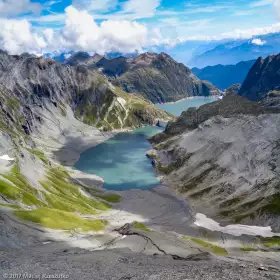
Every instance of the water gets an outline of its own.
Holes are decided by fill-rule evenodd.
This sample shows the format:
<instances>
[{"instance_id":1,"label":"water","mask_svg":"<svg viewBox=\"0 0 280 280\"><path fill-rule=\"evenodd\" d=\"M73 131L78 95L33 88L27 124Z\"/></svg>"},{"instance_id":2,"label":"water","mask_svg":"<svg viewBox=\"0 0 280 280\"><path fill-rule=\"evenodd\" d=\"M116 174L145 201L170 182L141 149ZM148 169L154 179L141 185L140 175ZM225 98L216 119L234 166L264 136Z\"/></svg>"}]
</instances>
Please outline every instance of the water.
<instances>
[{"instance_id":1,"label":"water","mask_svg":"<svg viewBox=\"0 0 280 280\"><path fill-rule=\"evenodd\" d=\"M132 132L121 133L101 144L95 147L90 149L82 154L78 162L76 163L75 168L86 173L95 174L105 179L104 188L111 190L145 189L151 189L157 185L160 185L152 168L151 161L145 156L146 152L152 147L146 139L161 131L161 128L148 126L147 127L136 129Z\"/></svg>"},{"instance_id":2,"label":"water","mask_svg":"<svg viewBox=\"0 0 280 280\"><path fill-rule=\"evenodd\" d=\"M187 99L174 103L156 104L156 106L157 108L162 109L176 116L180 116L181 113L187 109L191 107L198 107L204 104L213 102L214 101L218 100L218 98L216 97L192 97L194 98Z\"/></svg>"},{"instance_id":3,"label":"water","mask_svg":"<svg viewBox=\"0 0 280 280\"><path fill-rule=\"evenodd\" d=\"M146 139L161 131L161 128L147 126L147 127L136 129L132 132L121 133L99 145L84 152L75 166L75 168L89 174L95 174L105 179L104 188L111 190L146 189L151 189L160 184L152 167L151 162L146 156L146 152L152 147ZM176 115L180 115L182 111L190 107L197 107L203 104L211 102L216 100L216 98L210 98L196 97L196 98L184 100L180 102L167 104L157 104L157 107Z\"/></svg>"}]
</instances>

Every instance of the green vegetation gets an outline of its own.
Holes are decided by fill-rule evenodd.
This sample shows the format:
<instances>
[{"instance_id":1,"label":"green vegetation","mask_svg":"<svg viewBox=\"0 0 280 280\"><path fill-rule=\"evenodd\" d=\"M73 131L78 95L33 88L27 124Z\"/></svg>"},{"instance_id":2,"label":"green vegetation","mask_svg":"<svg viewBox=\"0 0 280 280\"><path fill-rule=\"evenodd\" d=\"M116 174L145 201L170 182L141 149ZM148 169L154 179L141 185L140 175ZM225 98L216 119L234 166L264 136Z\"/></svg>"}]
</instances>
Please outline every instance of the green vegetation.
<instances>
[{"instance_id":1,"label":"green vegetation","mask_svg":"<svg viewBox=\"0 0 280 280\"><path fill-rule=\"evenodd\" d=\"M262 207L261 211L267 212L278 215L280 214L280 193L278 193L271 196L270 203L266 205L263 207Z\"/></svg>"},{"instance_id":2,"label":"green vegetation","mask_svg":"<svg viewBox=\"0 0 280 280\"><path fill-rule=\"evenodd\" d=\"M121 196L120 196L116 194L95 194L96 197L101 198L101 199L106 201L110 203L119 203L121 200Z\"/></svg>"},{"instance_id":3,"label":"green vegetation","mask_svg":"<svg viewBox=\"0 0 280 280\"><path fill-rule=\"evenodd\" d=\"M158 150L166 149L176 142L176 139L170 139L165 141L161 143L160 143L155 146L155 149Z\"/></svg>"},{"instance_id":4,"label":"green vegetation","mask_svg":"<svg viewBox=\"0 0 280 280\"><path fill-rule=\"evenodd\" d=\"M222 207L229 207L240 202L243 198L241 197L235 197L230 199L229 199L221 203L220 206L220 207L224 208Z\"/></svg>"},{"instance_id":5,"label":"green vegetation","mask_svg":"<svg viewBox=\"0 0 280 280\"><path fill-rule=\"evenodd\" d=\"M12 110L18 111L20 106L20 102L19 100L14 98L8 97L7 100L7 106L9 111L14 111Z\"/></svg>"},{"instance_id":6,"label":"green vegetation","mask_svg":"<svg viewBox=\"0 0 280 280\"><path fill-rule=\"evenodd\" d=\"M47 208L43 207L45 208L40 208L35 210L29 211L19 210L21 211L14 211L15 215L25 220L33 222L39 224L48 228L56 229L69 230L74 230L76 229L84 231L100 231L104 229L106 225L106 222L102 220L95 220L85 219L78 216L72 213L61 211L54 209Z\"/></svg>"},{"instance_id":7,"label":"green vegetation","mask_svg":"<svg viewBox=\"0 0 280 280\"><path fill-rule=\"evenodd\" d=\"M189 240L194 242L201 246L206 248L210 248L213 253L220 255L227 255L228 253L225 249L221 247L205 241L198 238L194 238L189 236L182 236L181 239L184 240Z\"/></svg>"},{"instance_id":8,"label":"green vegetation","mask_svg":"<svg viewBox=\"0 0 280 280\"><path fill-rule=\"evenodd\" d=\"M49 162L49 161L45 155L44 154L44 153L38 150L32 149L27 149L28 151L37 157L43 162L46 164L50 163Z\"/></svg>"},{"instance_id":9,"label":"green vegetation","mask_svg":"<svg viewBox=\"0 0 280 280\"><path fill-rule=\"evenodd\" d=\"M19 168L17 164L16 163L9 174L2 174L2 176L8 181L2 180L0 178L0 193L6 197L12 200L15 200L21 202L26 205L44 206L44 203L43 203L39 200L37 198L38 191L32 187L21 173L20 174Z\"/></svg>"},{"instance_id":10,"label":"green vegetation","mask_svg":"<svg viewBox=\"0 0 280 280\"><path fill-rule=\"evenodd\" d=\"M255 248L247 244L242 244L241 251L247 252L254 251L259 251L259 249L257 248Z\"/></svg>"},{"instance_id":11,"label":"green vegetation","mask_svg":"<svg viewBox=\"0 0 280 280\"><path fill-rule=\"evenodd\" d=\"M82 195L78 186L76 186L68 181L70 175L64 169L60 168L51 168L48 173L46 182L41 182L41 185L49 192L45 196L47 202L50 207L59 210L69 212L78 212L82 214L89 214L93 215L97 213L97 209L101 211L107 210L111 207L108 203L104 202Z\"/></svg>"},{"instance_id":12,"label":"green vegetation","mask_svg":"<svg viewBox=\"0 0 280 280\"><path fill-rule=\"evenodd\" d=\"M20 197L21 191L20 189L7 182L3 180L0 180L0 193L6 197L13 200L17 200Z\"/></svg>"},{"instance_id":13,"label":"green vegetation","mask_svg":"<svg viewBox=\"0 0 280 280\"><path fill-rule=\"evenodd\" d=\"M266 247L280 246L280 237L278 236L273 236L275 237L261 238L261 240Z\"/></svg>"},{"instance_id":14,"label":"green vegetation","mask_svg":"<svg viewBox=\"0 0 280 280\"><path fill-rule=\"evenodd\" d=\"M255 213L249 213L245 214L234 216L233 221L233 223L239 223L243 220L247 218L249 218L254 219L255 215Z\"/></svg>"},{"instance_id":15,"label":"green vegetation","mask_svg":"<svg viewBox=\"0 0 280 280\"><path fill-rule=\"evenodd\" d=\"M135 222L135 229L137 229L149 232L152 231L144 224L139 222Z\"/></svg>"},{"instance_id":16,"label":"green vegetation","mask_svg":"<svg viewBox=\"0 0 280 280\"><path fill-rule=\"evenodd\" d=\"M157 168L159 172L166 174L166 175L169 174L175 170L176 168L175 166L171 164L164 166L160 163L158 161L157 166Z\"/></svg>"},{"instance_id":17,"label":"green vegetation","mask_svg":"<svg viewBox=\"0 0 280 280\"><path fill-rule=\"evenodd\" d=\"M189 196L193 198L196 199L197 199L203 196L204 195L209 193L213 188L214 187L210 186L204 189L194 193Z\"/></svg>"}]
</instances>

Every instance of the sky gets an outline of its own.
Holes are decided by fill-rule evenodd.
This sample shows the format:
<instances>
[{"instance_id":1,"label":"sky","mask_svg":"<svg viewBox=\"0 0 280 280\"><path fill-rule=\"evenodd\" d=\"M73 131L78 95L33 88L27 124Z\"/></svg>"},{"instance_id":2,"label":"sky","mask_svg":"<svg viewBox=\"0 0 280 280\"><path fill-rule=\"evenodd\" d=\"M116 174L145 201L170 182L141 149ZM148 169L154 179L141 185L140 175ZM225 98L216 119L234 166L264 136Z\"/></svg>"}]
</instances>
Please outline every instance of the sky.
<instances>
[{"instance_id":1,"label":"sky","mask_svg":"<svg viewBox=\"0 0 280 280\"><path fill-rule=\"evenodd\" d=\"M264 44L264 42L256 36L271 33L280 32L280 0L254 0L250 1L242 0L229 1L223 0L0 0L0 49L6 50L12 54L19 54L25 52L39 54L69 50L103 54L109 52L119 52L126 53L160 48L163 46L171 48L183 42L206 41L228 39L251 38L254 44Z\"/></svg>"}]
</instances>

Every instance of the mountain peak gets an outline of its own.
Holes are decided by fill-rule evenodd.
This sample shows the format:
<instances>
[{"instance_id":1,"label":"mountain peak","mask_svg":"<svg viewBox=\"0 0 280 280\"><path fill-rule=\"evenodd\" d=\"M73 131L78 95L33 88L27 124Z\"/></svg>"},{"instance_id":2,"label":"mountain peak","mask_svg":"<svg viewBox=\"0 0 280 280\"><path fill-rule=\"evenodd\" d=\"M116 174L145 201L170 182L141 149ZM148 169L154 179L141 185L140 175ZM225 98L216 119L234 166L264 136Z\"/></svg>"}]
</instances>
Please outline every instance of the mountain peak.
<instances>
[{"instance_id":1,"label":"mountain peak","mask_svg":"<svg viewBox=\"0 0 280 280\"><path fill-rule=\"evenodd\" d=\"M259 57L249 72L240 90L240 96L244 96L253 101L258 101L262 99L266 96L269 91L274 90L280 90L280 54L276 55L272 55L265 58Z\"/></svg>"}]
</instances>

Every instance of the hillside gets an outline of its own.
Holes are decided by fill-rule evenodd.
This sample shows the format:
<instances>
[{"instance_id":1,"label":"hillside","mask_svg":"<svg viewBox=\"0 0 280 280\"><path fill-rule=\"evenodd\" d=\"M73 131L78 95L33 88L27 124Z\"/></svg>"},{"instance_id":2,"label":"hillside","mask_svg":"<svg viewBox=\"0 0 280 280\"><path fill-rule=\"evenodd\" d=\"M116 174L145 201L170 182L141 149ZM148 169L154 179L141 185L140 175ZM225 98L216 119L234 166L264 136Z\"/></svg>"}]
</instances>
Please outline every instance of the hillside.
<instances>
[{"instance_id":1,"label":"hillside","mask_svg":"<svg viewBox=\"0 0 280 280\"><path fill-rule=\"evenodd\" d=\"M136 57L130 58L121 57L115 58L102 57L96 62L92 62L92 58L87 58L86 64L89 69L97 69L107 76L113 84L118 86L128 93L136 93L140 94L145 98L155 103L174 101L191 96L208 96L214 94L218 94L219 92L210 82L200 80L195 76L194 76L190 69L180 63L178 63L165 53L158 54L152 53L145 53ZM80 58L81 64L85 64L82 58ZM75 60L75 56L73 56L69 61Z\"/></svg>"},{"instance_id":2,"label":"hillside","mask_svg":"<svg viewBox=\"0 0 280 280\"><path fill-rule=\"evenodd\" d=\"M218 88L223 90L234 84L242 84L248 73L250 69L255 62L255 60L248 61L242 61L235 65L222 65L208 66L201 69L197 68L193 68L192 71L199 79L204 80L208 80Z\"/></svg>"},{"instance_id":3,"label":"hillside","mask_svg":"<svg viewBox=\"0 0 280 280\"><path fill-rule=\"evenodd\" d=\"M155 159L157 171L163 175L163 182L173 188L184 196L197 211L207 212L210 216L223 222L261 225L265 226L269 223L278 232L280 228L279 211L279 187L280 179L278 171L279 165L279 143L280 132L279 128L280 114L273 114L271 109L264 108L259 104L229 93L223 100L204 105L197 109L191 108L184 112L176 121L169 123L165 131L151 138L151 142L154 143L154 151L147 154Z\"/></svg>"}]
</instances>

